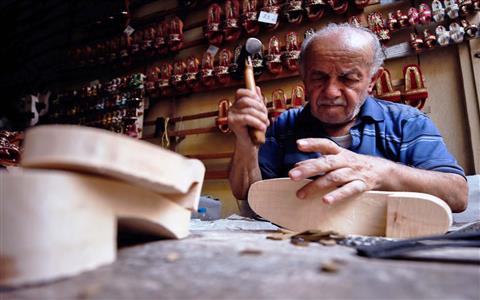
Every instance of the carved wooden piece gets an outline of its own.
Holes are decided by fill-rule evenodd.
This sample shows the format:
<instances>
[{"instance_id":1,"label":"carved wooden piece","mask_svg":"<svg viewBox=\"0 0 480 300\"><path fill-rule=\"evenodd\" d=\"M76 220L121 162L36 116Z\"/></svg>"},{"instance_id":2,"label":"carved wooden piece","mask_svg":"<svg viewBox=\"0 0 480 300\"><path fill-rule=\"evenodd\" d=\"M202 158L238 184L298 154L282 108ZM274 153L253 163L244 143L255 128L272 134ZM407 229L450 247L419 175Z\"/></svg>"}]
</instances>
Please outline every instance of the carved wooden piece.
<instances>
[{"instance_id":1,"label":"carved wooden piece","mask_svg":"<svg viewBox=\"0 0 480 300\"><path fill-rule=\"evenodd\" d=\"M293 181L287 178L260 181L255 183L249 188L248 201L254 212L275 224L297 232L312 229L331 230L344 234L350 234L374 236L384 236L398 238L407 238L445 233L448 229L452 222L451 210L445 202L438 198L427 194L417 193L373 191L367 192L355 197L333 204L325 204L321 197L329 191L321 192L314 196L304 199L297 198L295 194L298 189L307 184L311 180Z\"/></svg>"},{"instance_id":2,"label":"carved wooden piece","mask_svg":"<svg viewBox=\"0 0 480 300\"><path fill-rule=\"evenodd\" d=\"M170 201L166 197L126 183L107 179L61 171L29 170L20 170L10 173L4 172L0 173L0 204L1 208L0 213L0 286L13 286L48 281L74 275L114 261L116 249L116 216L122 226L146 233L169 238L182 238L188 235L190 211Z\"/></svg>"},{"instance_id":3,"label":"carved wooden piece","mask_svg":"<svg viewBox=\"0 0 480 300\"><path fill-rule=\"evenodd\" d=\"M199 160L187 159L180 155L149 143L141 141L99 129L78 126L60 125L37 126L27 131L25 139L25 148L21 162L21 166L36 168L61 169L93 173L123 180L165 195L187 209L197 209L205 168Z\"/></svg>"}]
</instances>

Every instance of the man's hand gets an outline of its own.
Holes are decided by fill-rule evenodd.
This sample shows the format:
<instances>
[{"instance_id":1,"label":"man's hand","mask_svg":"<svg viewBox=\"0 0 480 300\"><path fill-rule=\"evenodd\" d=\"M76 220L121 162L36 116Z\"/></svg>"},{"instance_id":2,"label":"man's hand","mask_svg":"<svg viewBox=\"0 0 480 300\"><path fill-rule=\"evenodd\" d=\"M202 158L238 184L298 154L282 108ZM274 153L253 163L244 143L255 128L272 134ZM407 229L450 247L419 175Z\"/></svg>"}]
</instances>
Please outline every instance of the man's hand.
<instances>
[{"instance_id":1,"label":"man's hand","mask_svg":"<svg viewBox=\"0 0 480 300\"><path fill-rule=\"evenodd\" d=\"M320 176L297 191L297 197L301 198L305 198L321 190L332 188L338 188L322 197L324 202L329 203L347 198L369 190L381 188L381 181L384 176L388 176L387 171L392 162L383 159L355 153L346 149L342 148L330 140L322 138L308 138L297 141L298 149L304 152L318 152L323 155L316 159L311 159L299 162L294 168L290 170L289 175L292 180L300 180L316 176Z\"/></svg>"},{"instance_id":2,"label":"man's hand","mask_svg":"<svg viewBox=\"0 0 480 300\"><path fill-rule=\"evenodd\" d=\"M235 101L228 111L228 123L229 127L234 133L237 139L237 143L244 143L248 141L249 145L251 144L250 138L248 134L248 127L250 127L265 132L269 124L267 109L262 100L261 91L258 86L256 94L247 89L237 89L235 97Z\"/></svg>"}]
</instances>

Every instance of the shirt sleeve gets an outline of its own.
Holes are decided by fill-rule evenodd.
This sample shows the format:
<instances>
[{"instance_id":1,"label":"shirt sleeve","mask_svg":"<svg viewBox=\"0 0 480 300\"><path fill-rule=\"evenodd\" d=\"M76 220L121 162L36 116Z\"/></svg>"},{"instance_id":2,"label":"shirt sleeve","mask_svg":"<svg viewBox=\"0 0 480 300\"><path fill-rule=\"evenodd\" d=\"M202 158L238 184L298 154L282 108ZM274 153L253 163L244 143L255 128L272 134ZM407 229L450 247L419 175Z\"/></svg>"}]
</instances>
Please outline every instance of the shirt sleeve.
<instances>
[{"instance_id":1,"label":"shirt sleeve","mask_svg":"<svg viewBox=\"0 0 480 300\"><path fill-rule=\"evenodd\" d=\"M409 119L404 123L402 140L400 146L400 155L401 161L407 165L422 169L458 174L465 177L464 170L458 164L453 155L449 152L439 131L431 120L426 115L418 115Z\"/></svg>"},{"instance_id":2,"label":"shirt sleeve","mask_svg":"<svg viewBox=\"0 0 480 300\"><path fill-rule=\"evenodd\" d=\"M284 150L274 133L275 133L275 123L268 128L266 135L266 140L265 144L261 145L259 151L259 166L261 171L262 179L268 179L277 178L281 177L282 163Z\"/></svg>"}]
</instances>

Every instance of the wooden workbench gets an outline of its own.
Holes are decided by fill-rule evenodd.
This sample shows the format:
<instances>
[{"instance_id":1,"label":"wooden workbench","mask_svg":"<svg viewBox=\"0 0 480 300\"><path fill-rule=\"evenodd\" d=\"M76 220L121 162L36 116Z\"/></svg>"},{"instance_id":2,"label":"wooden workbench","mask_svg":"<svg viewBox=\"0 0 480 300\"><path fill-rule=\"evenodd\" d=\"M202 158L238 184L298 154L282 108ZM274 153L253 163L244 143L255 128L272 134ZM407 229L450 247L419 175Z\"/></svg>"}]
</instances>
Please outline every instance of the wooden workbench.
<instances>
[{"instance_id":1,"label":"wooden workbench","mask_svg":"<svg viewBox=\"0 0 480 300\"><path fill-rule=\"evenodd\" d=\"M370 259L357 256L353 248L342 246L324 246L313 242L306 247L296 246L286 240L277 241L265 239L276 226L264 222L240 220L220 220L214 223L197 221L192 223L192 234L184 240L166 240L145 242L120 248L115 263L74 277L46 284L1 291L0 299L193 299L316 299L323 298L408 299L429 298L442 299L480 299L480 266L466 264ZM337 272L322 271L322 265L334 259L342 261Z\"/></svg>"}]
</instances>

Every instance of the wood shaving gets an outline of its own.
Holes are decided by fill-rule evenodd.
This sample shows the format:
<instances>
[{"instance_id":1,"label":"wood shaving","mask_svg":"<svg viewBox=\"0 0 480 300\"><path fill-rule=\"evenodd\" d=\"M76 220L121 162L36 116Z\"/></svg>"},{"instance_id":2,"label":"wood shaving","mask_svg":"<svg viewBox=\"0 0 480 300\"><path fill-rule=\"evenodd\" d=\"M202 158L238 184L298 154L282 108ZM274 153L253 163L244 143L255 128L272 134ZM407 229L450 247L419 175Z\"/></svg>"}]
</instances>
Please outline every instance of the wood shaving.
<instances>
[{"instance_id":1,"label":"wood shaving","mask_svg":"<svg viewBox=\"0 0 480 300\"><path fill-rule=\"evenodd\" d=\"M320 268L322 272L332 273L336 273L339 272L341 265L333 260L329 260L329 261L322 263Z\"/></svg>"},{"instance_id":2,"label":"wood shaving","mask_svg":"<svg viewBox=\"0 0 480 300\"><path fill-rule=\"evenodd\" d=\"M263 252L261 250L255 249L245 249L241 251L240 250L240 255L250 255L257 256L262 254Z\"/></svg>"},{"instance_id":3,"label":"wood shaving","mask_svg":"<svg viewBox=\"0 0 480 300\"><path fill-rule=\"evenodd\" d=\"M166 261L169 262L173 262L177 261L180 257L179 253L175 252L170 252L170 254L169 252L165 258Z\"/></svg>"}]
</instances>

